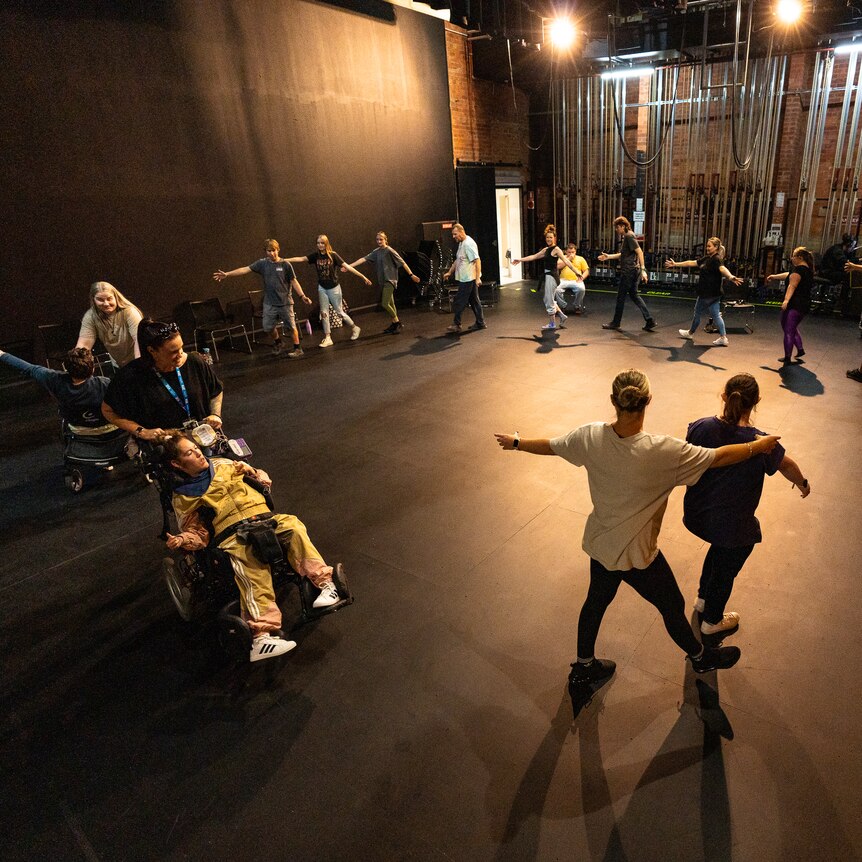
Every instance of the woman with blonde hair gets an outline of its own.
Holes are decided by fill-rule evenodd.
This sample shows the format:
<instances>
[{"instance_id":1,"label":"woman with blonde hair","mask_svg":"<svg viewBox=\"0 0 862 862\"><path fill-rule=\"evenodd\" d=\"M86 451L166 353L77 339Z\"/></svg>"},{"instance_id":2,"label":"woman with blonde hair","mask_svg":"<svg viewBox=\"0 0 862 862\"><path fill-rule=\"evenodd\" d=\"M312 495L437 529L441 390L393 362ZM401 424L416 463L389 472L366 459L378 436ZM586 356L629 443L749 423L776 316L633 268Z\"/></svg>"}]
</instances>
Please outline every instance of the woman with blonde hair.
<instances>
[{"instance_id":1,"label":"woman with blonde hair","mask_svg":"<svg viewBox=\"0 0 862 862\"><path fill-rule=\"evenodd\" d=\"M544 235L546 243L546 248L526 257L513 260L512 265L517 266L522 262L527 262L541 259L543 268L544 301L549 320L541 329L551 331L557 328L556 320L559 316L559 327L564 324L567 317L560 308L556 300L556 295L559 284L558 268L563 269L568 268L576 279L580 275L575 269L557 244L556 230L554 224L548 224L545 229Z\"/></svg>"},{"instance_id":2,"label":"woman with blonde hair","mask_svg":"<svg viewBox=\"0 0 862 862\"><path fill-rule=\"evenodd\" d=\"M792 270L769 275L766 280L784 280L789 278L781 308L781 324L784 334L784 355L777 361L786 364L792 361L792 351L795 346L797 360L806 355L798 328L803 318L811 311L811 293L815 271L813 255L807 248L800 246L793 250L790 259Z\"/></svg>"},{"instance_id":3,"label":"woman with blonde hair","mask_svg":"<svg viewBox=\"0 0 862 862\"><path fill-rule=\"evenodd\" d=\"M693 336L698 328L703 310L708 309L719 332L719 337L711 343L717 346L727 346L728 342L724 320L721 315L722 279L726 278L738 285L742 283L742 279L732 275L723 262L725 255L725 249L719 238L715 236L707 239L704 256L696 260L689 260L677 262L670 258L666 259L666 266L680 268L698 267L700 271L697 289L697 297L692 321L689 329L679 329L679 335L686 340L693 340Z\"/></svg>"},{"instance_id":4,"label":"woman with blonde hair","mask_svg":"<svg viewBox=\"0 0 862 862\"><path fill-rule=\"evenodd\" d=\"M324 337L319 346L323 348L332 346L331 329L329 310L331 306L344 323L352 327L351 340L358 340L361 330L343 309L343 296L338 280L339 269L350 271L370 286L371 281L341 258L333 249L327 235L318 235L316 243L316 251L308 255L286 258L289 263L306 263L314 265L317 271L318 287L321 320L324 332Z\"/></svg>"},{"instance_id":5,"label":"woman with blonde hair","mask_svg":"<svg viewBox=\"0 0 862 862\"><path fill-rule=\"evenodd\" d=\"M590 557L590 585L578 622L577 655L569 680L574 703L573 685L602 683L614 673L615 662L594 657L594 649L601 622L622 581L628 584L659 611L668 634L686 654L697 674L733 666L741 656L737 647L705 647L697 640L684 613L685 603L671 569L656 543L669 496L677 485L693 485L709 469L737 463L774 449L778 437L758 437L752 441L713 449L693 445L670 436L650 434L643 430L646 409L652 398L648 377L636 368L620 372L613 381L610 399L615 412L615 421L590 423L556 438L521 439L518 435L495 434L503 450L516 450L538 455L558 455L576 466L586 467L593 509L586 522L582 546Z\"/></svg>"},{"instance_id":6,"label":"woman with blonde hair","mask_svg":"<svg viewBox=\"0 0 862 862\"><path fill-rule=\"evenodd\" d=\"M83 317L76 346L92 350L97 339L101 342L109 354L114 365L120 368L141 355L137 341L137 326L143 318L141 311L117 289L106 281L97 281L92 284L89 291L90 307Z\"/></svg>"}]
</instances>

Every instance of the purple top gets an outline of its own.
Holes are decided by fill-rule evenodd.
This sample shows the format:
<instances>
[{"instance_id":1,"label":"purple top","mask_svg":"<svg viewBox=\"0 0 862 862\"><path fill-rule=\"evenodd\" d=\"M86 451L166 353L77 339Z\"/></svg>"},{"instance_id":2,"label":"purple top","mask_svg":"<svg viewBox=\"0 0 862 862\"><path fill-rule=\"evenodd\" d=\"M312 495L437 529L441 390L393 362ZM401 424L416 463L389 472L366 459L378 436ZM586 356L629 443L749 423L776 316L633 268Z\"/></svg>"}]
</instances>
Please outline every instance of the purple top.
<instances>
[{"instance_id":1,"label":"purple top","mask_svg":"<svg viewBox=\"0 0 862 862\"><path fill-rule=\"evenodd\" d=\"M785 449L778 443L771 453L758 455L734 465L707 470L697 483L687 489L684 499L684 523L688 530L703 540L722 547L734 547L752 545L762 541L760 525L755 513L760 500L765 475L774 475L785 455ZM752 442L764 433L751 426L737 426L724 422L716 417L706 417L689 424L686 440L693 444L709 448L716 448L726 445Z\"/></svg>"}]
</instances>

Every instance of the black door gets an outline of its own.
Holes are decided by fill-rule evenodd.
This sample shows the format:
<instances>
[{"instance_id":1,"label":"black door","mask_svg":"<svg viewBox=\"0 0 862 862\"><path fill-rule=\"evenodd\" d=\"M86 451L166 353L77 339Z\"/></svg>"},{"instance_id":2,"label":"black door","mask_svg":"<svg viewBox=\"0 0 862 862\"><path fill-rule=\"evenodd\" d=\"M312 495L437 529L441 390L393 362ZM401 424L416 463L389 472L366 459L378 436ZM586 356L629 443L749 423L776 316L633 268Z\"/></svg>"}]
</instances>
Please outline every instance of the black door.
<instances>
[{"instance_id":1,"label":"black door","mask_svg":"<svg viewBox=\"0 0 862 862\"><path fill-rule=\"evenodd\" d=\"M482 280L487 282L500 280L497 232L495 170L493 166L457 166L456 174L459 220L468 235L472 237L477 243L482 264Z\"/></svg>"}]
</instances>

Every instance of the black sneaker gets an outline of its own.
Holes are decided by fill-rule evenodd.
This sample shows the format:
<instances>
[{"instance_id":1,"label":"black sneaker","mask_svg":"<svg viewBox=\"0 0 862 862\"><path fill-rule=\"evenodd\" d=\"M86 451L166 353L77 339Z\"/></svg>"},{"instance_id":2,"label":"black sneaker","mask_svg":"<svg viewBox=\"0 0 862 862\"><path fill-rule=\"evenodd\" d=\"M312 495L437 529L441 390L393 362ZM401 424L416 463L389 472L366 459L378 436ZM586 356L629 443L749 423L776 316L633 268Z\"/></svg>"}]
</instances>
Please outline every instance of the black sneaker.
<instances>
[{"instance_id":1,"label":"black sneaker","mask_svg":"<svg viewBox=\"0 0 862 862\"><path fill-rule=\"evenodd\" d=\"M656 326L656 322L653 318L649 318L645 323L645 325L641 328L645 331L651 332L655 330Z\"/></svg>"},{"instance_id":2,"label":"black sneaker","mask_svg":"<svg viewBox=\"0 0 862 862\"><path fill-rule=\"evenodd\" d=\"M722 646L720 647L704 647L702 655L698 658L688 656L694 672L700 674L720 669L727 669L736 664L741 656L740 648L733 646Z\"/></svg>"},{"instance_id":3,"label":"black sneaker","mask_svg":"<svg viewBox=\"0 0 862 862\"><path fill-rule=\"evenodd\" d=\"M273 355L279 355L282 350L282 340L278 340L274 341L272 346L271 351Z\"/></svg>"},{"instance_id":4,"label":"black sneaker","mask_svg":"<svg viewBox=\"0 0 862 862\"><path fill-rule=\"evenodd\" d=\"M602 328L606 330L619 330L620 328L619 324L616 324L612 322L607 323L603 323Z\"/></svg>"},{"instance_id":5,"label":"black sneaker","mask_svg":"<svg viewBox=\"0 0 862 862\"><path fill-rule=\"evenodd\" d=\"M616 664L612 660L600 659L596 658L589 664L584 664L577 661L571 665L572 669L569 676L569 682L586 682L594 684L603 682L612 676L615 672Z\"/></svg>"},{"instance_id":6,"label":"black sneaker","mask_svg":"<svg viewBox=\"0 0 862 862\"><path fill-rule=\"evenodd\" d=\"M572 669L569 675L567 688L571 701L573 712L573 719L577 719L581 710L591 702L594 695L613 674L616 666L614 662L610 660L595 659L589 666L577 662L572 665Z\"/></svg>"},{"instance_id":7,"label":"black sneaker","mask_svg":"<svg viewBox=\"0 0 862 862\"><path fill-rule=\"evenodd\" d=\"M393 334L397 334L403 331L403 322L398 321L393 324L392 330L391 330Z\"/></svg>"}]
</instances>

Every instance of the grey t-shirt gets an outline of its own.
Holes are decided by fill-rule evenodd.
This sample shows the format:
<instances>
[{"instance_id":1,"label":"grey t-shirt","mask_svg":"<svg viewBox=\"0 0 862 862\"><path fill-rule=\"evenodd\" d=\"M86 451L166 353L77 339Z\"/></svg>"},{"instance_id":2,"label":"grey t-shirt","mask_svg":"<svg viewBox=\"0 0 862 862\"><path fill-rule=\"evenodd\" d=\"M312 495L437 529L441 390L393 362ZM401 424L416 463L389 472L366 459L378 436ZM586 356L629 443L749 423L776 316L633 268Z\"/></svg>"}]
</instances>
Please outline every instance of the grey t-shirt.
<instances>
[{"instance_id":1,"label":"grey t-shirt","mask_svg":"<svg viewBox=\"0 0 862 862\"><path fill-rule=\"evenodd\" d=\"M381 285L388 281L397 285L398 277L398 269L405 266L405 262L398 252L388 246L375 248L372 252L365 255L365 260L376 263L378 281Z\"/></svg>"},{"instance_id":2,"label":"grey t-shirt","mask_svg":"<svg viewBox=\"0 0 862 862\"><path fill-rule=\"evenodd\" d=\"M249 267L252 271L261 275L264 283L264 301L270 307L283 307L293 303L291 288L291 282L296 277L292 266L287 260L280 260L274 262L265 257L253 263Z\"/></svg>"},{"instance_id":3,"label":"grey t-shirt","mask_svg":"<svg viewBox=\"0 0 862 862\"><path fill-rule=\"evenodd\" d=\"M620 267L622 271L627 272L640 269L640 263L636 254L639 245L634 233L628 230L623 236L620 252Z\"/></svg>"}]
</instances>

